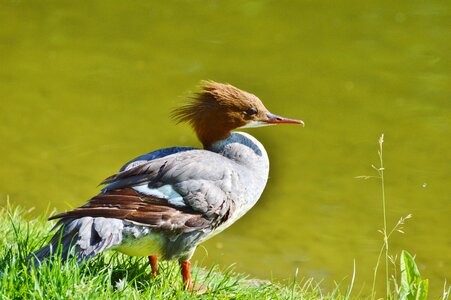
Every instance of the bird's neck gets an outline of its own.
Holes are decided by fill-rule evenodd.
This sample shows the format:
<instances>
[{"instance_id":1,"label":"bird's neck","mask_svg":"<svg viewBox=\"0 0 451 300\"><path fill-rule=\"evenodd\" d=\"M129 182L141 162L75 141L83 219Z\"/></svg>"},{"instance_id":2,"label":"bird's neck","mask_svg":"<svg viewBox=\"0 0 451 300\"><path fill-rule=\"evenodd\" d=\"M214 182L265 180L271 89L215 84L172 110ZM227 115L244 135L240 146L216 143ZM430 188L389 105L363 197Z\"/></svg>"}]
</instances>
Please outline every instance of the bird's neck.
<instances>
[{"instance_id":1,"label":"bird's neck","mask_svg":"<svg viewBox=\"0 0 451 300\"><path fill-rule=\"evenodd\" d=\"M269 169L269 160L265 149L261 143L254 137L244 132L231 132L227 138L217 141L211 145L208 149L232 160L239 164L252 169L260 171L262 176L266 176Z\"/></svg>"},{"instance_id":2,"label":"bird's neck","mask_svg":"<svg viewBox=\"0 0 451 300\"><path fill-rule=\"evenodd\" d=\"M224 118L223 114L213 109L209 109L208 112L203 111L203 112L194 115L191 121L192 126L198 138L203 145L205 149L209 149L212 145L218 142L226 139L230 137L232 130L238 127L237 125L232 122L230 118Z\"/></svg>"}]
</instances>

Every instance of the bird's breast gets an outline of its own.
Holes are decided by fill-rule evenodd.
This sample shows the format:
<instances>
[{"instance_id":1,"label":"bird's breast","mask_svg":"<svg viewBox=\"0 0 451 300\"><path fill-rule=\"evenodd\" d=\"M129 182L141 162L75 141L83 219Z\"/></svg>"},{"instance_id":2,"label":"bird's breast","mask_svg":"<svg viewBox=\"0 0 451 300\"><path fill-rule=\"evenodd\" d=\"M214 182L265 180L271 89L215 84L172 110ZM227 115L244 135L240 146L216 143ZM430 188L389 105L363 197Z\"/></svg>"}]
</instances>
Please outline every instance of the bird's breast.
<instances>
[{"instance_id":1,"label":"bird's breast","mask_svg":"<svg viewBox=\"0 0 451 300\"><path fill-rule=\"evenodd\" d=\"M122 239L122 243L115 248L115 250L121 252L130 256L149 256L154 255L161 256L165 244L165 240L162 235L158 232L153 232L147 227L135 225L130 224L124 231Z\"/></svg>"}]
</instances>

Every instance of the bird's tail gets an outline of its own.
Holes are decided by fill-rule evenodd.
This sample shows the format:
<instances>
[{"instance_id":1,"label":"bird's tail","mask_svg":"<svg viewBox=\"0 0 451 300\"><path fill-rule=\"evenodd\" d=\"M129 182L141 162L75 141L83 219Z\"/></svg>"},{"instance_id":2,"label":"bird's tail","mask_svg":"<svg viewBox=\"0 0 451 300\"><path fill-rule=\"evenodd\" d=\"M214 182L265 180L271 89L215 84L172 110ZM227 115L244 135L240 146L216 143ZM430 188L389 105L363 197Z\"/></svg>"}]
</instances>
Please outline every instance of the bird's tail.
<instances>
[{"instance_id":1,"label":"bird's tail","mask_svg":"<svg viewBox=\"0 0 451 300\"><path fill-rule=\"evenodd\" d=\"M61 254L61 258L64 262L71 257L75 256L78 262L88 259L107 249L120 244L122 241L122 236L123 224L122 220L110 218L96 217L83 217L78 219L68 218L61 219L55 226L58 230L52 238L49 244L31 254L28 259L36 266L53 256Z\"/></svg>"}]
</instances>

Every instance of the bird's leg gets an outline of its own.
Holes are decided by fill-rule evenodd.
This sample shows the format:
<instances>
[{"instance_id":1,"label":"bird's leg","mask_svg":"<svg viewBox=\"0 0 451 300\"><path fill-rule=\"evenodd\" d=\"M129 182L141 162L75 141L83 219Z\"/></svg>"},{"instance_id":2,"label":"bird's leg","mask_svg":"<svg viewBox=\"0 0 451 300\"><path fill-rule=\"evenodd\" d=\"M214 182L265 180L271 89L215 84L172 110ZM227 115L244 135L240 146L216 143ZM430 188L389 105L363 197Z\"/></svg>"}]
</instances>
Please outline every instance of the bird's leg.
<instances>
[{"instance_id":1,"label":"bird's leg","mask_svg":"<svg viewBox=\"0 0 451 300\"><path fill-rule=\"evenodd\" d=\"M192 290L192 282L191 278L190 269L191 264L189 260L184 261L180 262L182 278L183 278L184 289L191 290Z\"/></svg>"},{"instance_id":2,"label":"bird's leg","mask_svg":"<svg viewBox=\"0 0 451 300\"><path fill-rule=\"evenodd\" d=\"M188 290L197 295L200 295L208 291L208 287L204 285L193 282L191 278L190 269L191 264L189 260L184 260L186 261L180 261L181 271L185 291L186 290Z\"/></svg>"},{"instance_id":3,"label":"bird's leg","mask_svg":"<svg viewBox=\"0 0 451 300\"><path fill-rule=\"evenodd\" d=\"M157 256L153 255L148 257L149 259L149 263L151 267L151 269L152 277L155 278L157 276L158 268Z\"/></svg>"}]
</instances>

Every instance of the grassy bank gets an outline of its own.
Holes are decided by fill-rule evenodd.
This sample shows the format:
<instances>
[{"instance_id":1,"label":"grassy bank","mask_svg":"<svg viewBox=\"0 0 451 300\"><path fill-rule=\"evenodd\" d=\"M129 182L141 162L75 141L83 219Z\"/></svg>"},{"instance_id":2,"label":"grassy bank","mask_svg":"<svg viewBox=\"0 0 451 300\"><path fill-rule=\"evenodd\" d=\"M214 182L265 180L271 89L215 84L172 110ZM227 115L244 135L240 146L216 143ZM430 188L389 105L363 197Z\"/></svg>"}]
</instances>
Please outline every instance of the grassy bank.
<instances>
[{"instance_id":1,"label":"grassy bank","mask_svg":"<svg viewBox=\"0 0 451 300\"><path fill-rule=\"evenodd\" d=\"M48 241L52 224L43 217L27 220L27 212L20 209L5 209L0 209L0 231L2 235L0 239L0 299L157 299L189 299L193 298L212 299L344 299L337 289L329 294L322 294L320 287L311 280L298 280L285 286L264 281L252 280L241 274L237 274L230 270L219 270L218 266L207 270L195 266L193 274L196 281L209 287L209 291L205 294L197 296L187 291L183 291L178 265L174 262L161 263L159 276L155 279L151 279L149 267L145 259L132 258L113 252L103 254L83 265L78 265L73 261L63 264L56 260L50 265L44 265L39 268L33 268L27 269L27 256Z\"/></svg>"}]
</instances>

